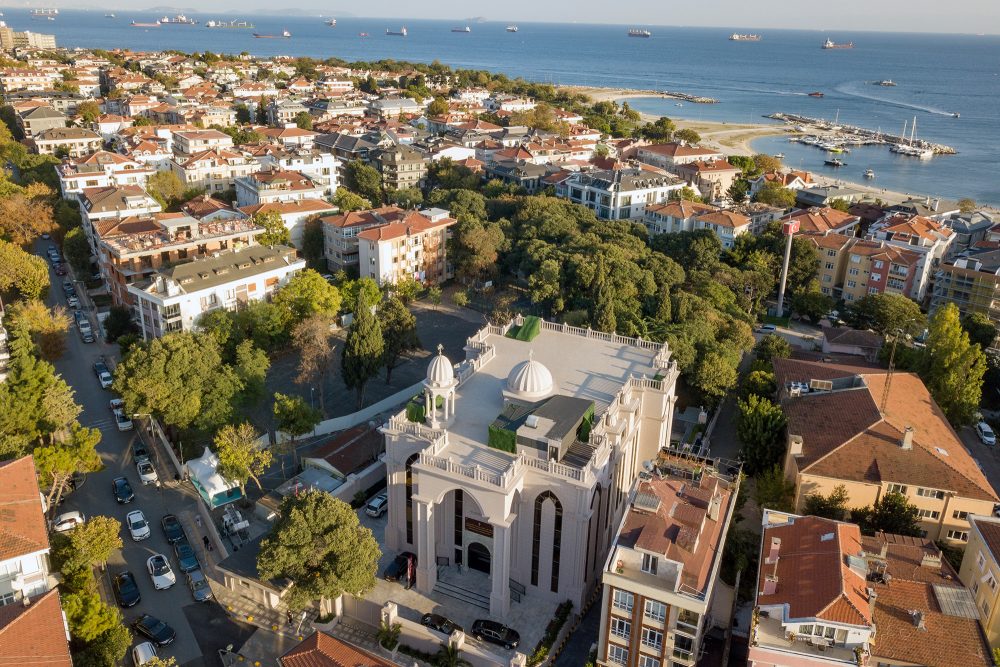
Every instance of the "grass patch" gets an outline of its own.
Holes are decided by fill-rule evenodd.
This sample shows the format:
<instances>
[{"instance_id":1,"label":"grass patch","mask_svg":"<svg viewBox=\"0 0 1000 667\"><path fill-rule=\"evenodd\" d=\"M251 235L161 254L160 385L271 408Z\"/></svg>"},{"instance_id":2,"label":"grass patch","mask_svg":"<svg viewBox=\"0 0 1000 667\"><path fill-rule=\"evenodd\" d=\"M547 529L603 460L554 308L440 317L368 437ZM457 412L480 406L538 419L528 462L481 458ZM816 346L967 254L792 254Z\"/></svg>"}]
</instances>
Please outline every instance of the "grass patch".
<instances>
[{"instance_id":1,"label":"grass patch","mask_svg":"<svg viewBox=\"0 0 1000 667\"><path fill-rule=\"evenodd\" d=\"M790 316L779 317L768 315L762 316L762 323L775 325L787 328L790 323Z\"/></svg>"},{"instance_id":2,"label":"grass patch","mask_svg":"<svg viewBox=\"0 0 1000 667\"><path fill-rule=\"evenodd\" d=\"M498 449L509 453L516 454L516 433L490 424L488 431L488 445L492 448Z\"/></svg>"},{"instance_id":3,"label":"grass patch","mask_svg":"<svg viewBox=\"0 0 1000 667\"><path fill-rule=\"evenodd\" d=\"M541 319L536 316L526 316L523 320L523 324L519 326L512 326L506 336L524 342L530 342L541 332Z\"/></svg>"},{"instance_id":4,"label":"grass patch","mask_svg":"<svg viewBox=\"0 0 1000 667\"><path fill-rule=\"evenodd\" d=\"M106 294L99 294L91 297L92 302L93 301L95 308L108 307L112 305L112 299L110 295Z\"/></svg>"}]
</instances>

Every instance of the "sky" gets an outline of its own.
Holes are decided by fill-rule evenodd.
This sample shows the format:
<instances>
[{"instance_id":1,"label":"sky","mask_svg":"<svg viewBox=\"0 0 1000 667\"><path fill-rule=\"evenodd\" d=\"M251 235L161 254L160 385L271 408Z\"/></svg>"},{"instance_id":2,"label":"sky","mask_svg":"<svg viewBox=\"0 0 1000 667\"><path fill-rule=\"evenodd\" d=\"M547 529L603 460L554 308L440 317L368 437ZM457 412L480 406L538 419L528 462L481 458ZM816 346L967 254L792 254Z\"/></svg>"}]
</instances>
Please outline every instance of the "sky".
<instances>
[{"instance_id":1,"label":"sky","mask_svg":"<svg viewBox=\"0 0 1000 667\"><path fill-rule=\"evenodd\" d=\"M489 3L464 0L381 0L364 4L341 0L285 0L280 4L270 0L85 0L33 0L14 2L0 0L0 6L43 6L120 9L155 7L198 8L199 12L275 13L277 6L328 15L346 14L376 17L442 19L451 20L482 16L488 20L599 23L641 25L716 26L749 29L778 28L830 30L874 30L919 32L1000 33L1000 0L835 0L829 3L799 3L771 0L701 0L697 2L681 2L676 0L504 0Z\"/></svg>"}]
</instances>

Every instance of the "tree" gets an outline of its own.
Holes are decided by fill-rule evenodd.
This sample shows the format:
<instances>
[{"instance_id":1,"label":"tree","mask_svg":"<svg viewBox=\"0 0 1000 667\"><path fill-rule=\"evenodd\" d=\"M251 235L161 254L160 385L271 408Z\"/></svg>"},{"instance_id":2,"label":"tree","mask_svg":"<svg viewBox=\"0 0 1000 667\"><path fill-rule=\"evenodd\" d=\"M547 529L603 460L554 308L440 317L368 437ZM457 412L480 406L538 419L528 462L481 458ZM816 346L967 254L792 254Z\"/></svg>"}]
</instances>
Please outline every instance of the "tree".
<instances>
[{"instance_id":1,"label":"tree","mask_svg":"<svg viewBox=\"0 0 1000 667\"><path fill-rule=\"evenodd\" d=\"M768 173L779 172L783 167L781 159L768 154L758 153L752 157L753 162L757 170L761 173Z\"/></svg>"},{"instance_id":2,"label":"tree","mask_svg":"<svg viewBox=\"0 0 1000 667\"><path fill-rule=\"evenodd\" d=\"M986 358L980 347L969 342L969 336L961 327L958 308L950 302L935 312L929 326L929 333L926 344L924 365L922 376L929 391L952 425L957 427L971 423L981 400L983 379L986 369Z\"/></svg>"},{"instance_id":3,"label":"tree","mask_svg":"<svg viewBox=\"0 0 1000 667\"><path fill-rule=\"evenodd\" d=\"M365 386L370 379L374 377L383 363L384 341L381 329L378 322L372 312L365 294L362 290L358 296L353 320L348 331L342 355L342 372L345 383L349 389L355 390L357 397L356 405L359 410L363 406Z\"/></svg>"},{"instance_id":4,"label":"tree","mask_svg":"<svg viewBox=\"0 0 1000 667\"><path fill-rule=\"evenodd\" d=\"M65 442L54 442L50 444L36 447L33 453L40 487L48 489L47 498L49 508L57 506L69 483L74 474L91 472L101 469L102 463L96 448L101 439L101 432L97 429L84 427L74 421L71 426L69 436Z\"/></svg>"},{"instance_id":5,"label":"tree","mask_svg":"<svg viewBox=\"0 0 1000 667\"><path fill-rule=\"evenodd\" d=\"M255 345L252 340L248 339L238 343L235 351L233 368L243 386L242 392L243 398L249 401L255 401L263 395L267 373L270 367L270 361L265 351Z\"/></svg>"},{"instance_id":6,"label":"tree","mask_svg":"<svg viewBox=\"0 0 1000 667\"><path fill-rule=\"evenodd\" d=\"M434 663L435 667L472 667L472 663L466 659L461 657L461 649L456 645L450 643L443 643L434 658Z\"/></svg>"},{"instance_id":7,"label":"tree","mask_svg":"<svg viewBox=\"0 0 1000 667\"><path fill-rule=\"evenodd\" d=\"M122 525L118 520L111 517L98 515L92 517L68 533L68 541L60 550L61 569L66 572L86 568L91 568L106 564L113 553L124 546L120 535Z\"/></svg>"},{"instance_id":8,"label":"tree","mask_svg":"<svg viewBox=\"0 0 1000 667\"><path fill-rule=\"evenodd\" d=\"M654 122L646 124L640 132L644 138L654 142L669 142L673 137L676 127L673 121L666 117L661 117Z\"/></svg>"},{"instance_id":9,"label":"tree","mask_svg":"<svg viewBox=\"0 0 1000 667\"><path fill-rule=\"evenodd\" d=\"M399 279L390 287L391 293L405 305L409 304L412 301L418 296L423 287L420 282L413 278L404 276Z\"/></svg>"},{"instance_id":10,"label":"tree","mask_svg":"<svg viewBox=\"0 0 1000 667\"><path fill-rule=\"evenodd\" d=\"M295 123L298 128L311 131L313 123L312 115L307 111L300 111L294 118Z\"/></svg>"},{"instance_id":11,"label":"tree","mask_svg":"<svg viewBox=\"0 0 1000 667\"><path fill-rule=\"evenodd\" d=\"M382 298L382 293L374 279L367 277L354 280L349 280L342 283L342 290L343 300L341 305L342 311L353 313L356 311L359 297L363 293L366 303L370 306L377 306L380 302Z\"/></svg>"},{"instance_id":12,"label":"tree","mask_svg":"<svg viewBox=\"0 0 1000 667\"><path fill-rule=\"evenodd\" d=\"M382 331L384 346L382 357L382 364L386 370L386 383L391 382L392 369L396 366L400 356L408 351L420 349L421 345L416 329L416 318L406 307L401 300L395 297L390 297L382 302L377 313L377 318Z\"/></svg>"},{"instance_id":13,"label":"tree","mask_svg":"<svg viewBox=\"0 0 1000 667\"><path fill-rule=\"evenodd\" d=\"M290 435L292 440L309 432L318 424L322 417L319 411L312 407L300 396L285 395L277 392L273 395L275 400L273 410L277 428Z\"/></svg>"},{"instance_id":14,"label":"tree","mask_svg":"<svg viewBox=\"0 0 1000 667\"><path fill-rule=\"evenodd\" d=\"M744 202L747 198L749 192L750 186L749 182L743 178L739 178L734 180L730 187L727 190L727 195L734 203L739 204Z\"/></svg>"},{"instance_id":15,"label":"tree","mask_svg":"<svg viewBox=\"0 0 1000 667\"><path fill-rule=\"evenodd\" d=\"M810 493L804 498L803 514L817 516L839 521L847 521L849 496L845 485L837 485L827 497L819 493Z\"/></svg>"},{"instance_id":16,"label":"tree","mask_svg":"<svg viewBox=\"0 0 1000 667\"><path fill-rule=\"evenodd\" d=\"M752 394L767 398L771 398L775 395L777 388L774 373L766 370L753 370L744 378L740 392L741 397L745 400Z\"/></svg>"},{"instance_id":17,"label":"tree","mask_svg":"<svg viewBox=\"0 0 1000 667\"><path fill-rule=\"evenodd\" d=\"M132 635L127 625L122 624L105 631L89 643L85 648L74 652L73 663L75 667L104 667L119 664L125 657L133 641Z\"/></svg>"},{"instance_id":18,"label":"tree","mask_svg":"<svg viewBox=\"0 0 1000 667\"><path fill-rule=\"evenodd\" d=\"M185 191L185 186L175 172L168 170L158 171L147 179L146 190L165 210L180 203Z\"/></svg>"},{"instance_id":19,"label":"tree","mask_svg":"<svg viewBox=\"0 0 1000 667\"><path fill-rule=\"evenodd\" d=\"M963 329L968 335L971 343L978 345L984 351L992 346L997 335L997 331L996 327L990 319L982 313L974 312L963 317L961 323Z\"/></svg>"},{"instance_id":20,"label":"tree","mask_svg":"<svg viewBox=\"0 0 1000 667\"><path fill-rule=\"evenodd\" d=\"M431 117L440 116L448 114L450 110L448 103L443 97L436 97L428 106L426 110L426 116Z\"/></svg>"},{"instance_id":21,"label":"tree","mask_svg":"<svg viewBox=\"0 0 1000 667\"><path fill-rule=\"evenodd\" d=\"M70 631L74 638L86 642L93 641L103 634L122 624L121 614L118 610L104 603L99 594L95 591L88 590L68 594L62 597L62 608L66 615Z\"/></svg>"},{"instance_id":22,"label":"tree","mask_svg":"<svg viewBox=\"0 0 1000 667\"><path fill-rule=\"evenodd\" d=\"M67 332L70 325L70 318L62 306L55 306L50 309L42 301L35 299L27 299L14 302L7 311L6 324L11 329L22 327L28 333L43 359L51 361L60 357L65 350Z\"/></svg>"},{"instance_id":23,"label":"tree","mask_svg":"<svg viewBox=\"0 0 1000 667\"><path fill-rule=\"evenodd\" d=\"M355 160L348 163L344 173L344 185L348 189L373 203L380 204L382 200L382 176L374 167L359 160Z\"/></svg>"},{"instance_id":24,"label":"tree","mask_svg":"<svg viewBox=\"0 0 1000 667\"><path fill-rule=\"evenodd\" d=\"M243 422L237 425L226 425L219 430L213 440L219 461L219 472L225 479L238 484L244 497L247 480L253 480L261 491L262 489L260 477L272 463L272 451L258 443L261 436L249 422Z\"/></svg>"},{"instance_id":25,"label":"tree","mask_svg":"<svg viewBox=\"0 0 1000 667\"><path fill-rule=\"evenodd\" d=\"M700 134L696 131L690 128L682 128L674 132L673 137L674 141L682 141L691 144L698 144L701 140Z\"/></svg>"},{"instance_id":26,"label":"tree","mask_svg":"<svg viewBox=\"0 0 1000 667\"><path fill-rule=\"evenodd\" d=\"M792 298L791 305L793 311L807 318L814 324L819 322L835 305L835 301L829 296L823 294L817 290L812 290L799 293Z\"/></svg>"},{"instance_id":27,"label":"tree","mask_svg":"<svg viewBox=\"0 0 1000 667\"><path fill-rule=\"evenodd\" d=\"M449 258L454 264L459 277L467 281L479 279L495 270L499 252L505 241L504 232L498 224L485 222L478 219L466 218L459 220L452 228L453 236L449 242L448 253Z\"/></svg>"},{"instance_id":28,"label":"tree","mask_svg":"<svg viewBox=\"0 0 1000 667\"><path fill-rule=\"evenodd\" d=\"M302 254L307 261L310 268L319 271L321 270L326 271L325 250L325 244L323 224L318 217L306 222L303 233L302 244Z\"/></svg>"},{"instance_id":29,"label":"tree","mask_svg":"<svg viewBox=\"0 0 1000 667\"><path fill-rule=\"evenodd\" d=\"M786 209L793 207L796 201L796 194L794 190L784 187L777 183L768 182L763 185L754 196L755 201L779 208Z\"/></svg>"},{"instance_id":30,"label":"tree","mask_svg":"<svg viewBox=\"0 0 1000 667\"><path fill-rule=\"evenodd\" d=\"M784 450L783 433L786 423L785 417L779 406L772 403L769 399L751 394L745 401L738 401L737 434L742 443L742 454L744 462L744 471L751 475L756 475L775 466L780 465Z\"/></svg>"},{"instance_id":31,"label":"tree","mask_svg":"<svg viewBox=\"0 0 1000 667\"><path fill-rule=\"evenodd\" d=\"M94 122L100 117L101 113L99 105L94 100L87 100L77 105L77 114L85 124L90 124Z\"/></svg>"},{"instance_id":32,"label":"tree","mask_svg":"<svg viewBox=\"0 0 1000 667\"><path fill-rule=\"evenodd\" d=\"M828 202L828 206L833 209L839 211L844 212L848 212L851 205L849 201L841 198L837 198L832 200Z\"/></svg>"},{"instance_id":33,"label":"tree","mask_svg":"<svg viewBox=\"0 0 1000 667\"><path fill-rule=\"evenodd\" d=\"M961 213L972 213L977 210L978 206L974 199L968 198L963 198L958 201L958 206Z\"/></svg>"},{"instance_id":34,"label":"tree","mask_svg":"<svg viewBox=\"0 0 1000 667\"><path fill-rule=\"evenodd\" d=\"M772 333L765 336L757 343L754 349L756 359L770 364L774 358L788 358L791 354L792 350L789 342L781 336Z\"/></svg>"},{"instance_id":35,"label":"tree","mask_svg":"<svg viewBox=\"0 0 1000 667\"><path fill-rule=\"evenodd\" d=\"M700 203L704 202L702 198L695 189L689 186L685 186L679 190L673 190L668 195L669 200L675 200L690 201Z\"/></svg>"},{"instance_id":36,"label":"tree","mask_svg":"<svg viewBox=\"0 0 1000 667\"><path fill-rule=\"evenodd\" d=\"M926 319L917 303L905 296L892 294L877 294L866 296L855 302L847 309L845 318L851 326L863 329L871 329L883 335L893 334L901 328L904 334L917 335L923 331L926 325Z\"/></svg>"},{"instance_id":37,"label":"tree","mask_svg":"<svg viewBox=\"0 0 1000 667\"><path fill-rule=\"evenodd\" d=\"M416 209L423 203L423 194L419 188L406 188L399 190L393 190L387 193L386 197L389 202L405 209Z\"/></svg>"},{"instance_id":38,"label":"tree","mask_svg":"<svg viewBox=\"0 0 1000 667\"><path fill-rule=\"evenodd\" d=\"M769 509L784 512L794 512L795 483L786 478L780 466L775 465L762 473L755 478L754 500L761 509Z\"/></svg>"},{"instance_id":39,"label":"tree","mask_svg":"<svg viewBox=\"0 0 1000 667\"><path fill-rule=\"evenodd\" d=\"M129 308L122 306L112 306L107 317L104 322L104 328L106 336L109 342L115 342L122 336L127 334L136 332L136 328L132 320L132 315Z\"/></svg>"},{"instance_id":40,"label":"tree","mask_svg":"<svg viewBox=\"0 0 1000 667\"><path fill-rule=\"evenodd\" d=\"M20 246L25 246L33 242L43 234L55 230L55 224L51 199L51 190L44 184L31 184L25 190L0 199L0 237Z\"/></svg>"},{"instance_id":41,"label":"tree","mask_svg":"<svg viewBox=\"0 0 1000 667\"><path fill-rule=\"evenodd\" d=\"M735 385L738 377L737 366L740 356L734 356L714 347L703 354L697 363L693 376L689 378L689 382L697 389L706 403L714 406L724 397L727 391Z\"/></svg>"},{"instance_id":42,"label":"tree","mask_svg":"<svg viewBox=\"0 0 1000 667\"><path fill-rule=\"evenodd\" d=\"M87 239L82 227L75 227L67 232L63 242L63 251L64 255L76 274L80 276L88 276L90 273L91 257L92 255L90 243Z\"/></svg>"},{"instance_id":43,"label":"tree","mask_svg":"<svg viewBox=\"0 0 1000 667\"><path fill-rule=\"evenodd\" d=\"M44 259L26 252L14 244L0 239L0 292L13 288L24 298L39 298L46 292L49 286L49 272L48 267Z\"/></svg>"},{"instance_id":44,"label":"tree","mask_svg":"<svg viewBox=\"0 0 1000 667\"><path fill-rule=\"evenodd\" d=\"M257 237L257 242L262 245L291 245L291 238L290 233L283 220L280 214L274 211L260 212L252 216L253 223L264 228L265 231Z\"/></svg>"},{"instance_id":45,"label":"tree","mask_svg":"<svg viewBox=\"0 0 1000 667\"><path fill-rule=\"evenodd\" d=\"M313 314L300 321L292 330L292 342L299 355L298 375L295 380L299 384L318 387L320 411L325 415L325 393L327 373L333 368L335 360L332 333L334 322L332 316L321 314Z\"/></svg>"},{"instance_id":46,"label":"tree","mask_svg":"<svg viewBox=\"0 0 1000 667\"><path fill-rule=\"evenodd\" d=\"M317 272L311 269L306 269L292 278L285 286L276 292L273 298L273 303L287 313L290 322L296 323L313 314L324 314L332 317L338 313L341 306L341 294L337 287L333 286Z\"/></svg>"},{"instance_id":47,"label":"tree","mask_svg":"<svg viewBox=\"0 0 1000 667\"><path fill-rule=\"evenodd\" d=\"M343 213L354 211L372 209L372 203L368 200L359 195L352 192L343 187L338 187L331 202Z\"/></svg>"},{"instance_id":48,"label":"tree","mask_svg":"<svg viewBox=\"0 0 1000 667\"><path fill-rule=\"evenodd\" d=\"M301 494L291 494L284 499L278 518L270 534L262 541L257 561L258 572L263 579L286 578L293 583L288 599L289 608L297 610L316 600L335 598L345 592L361 598L374 587L377 566L381 553L371 530L360 525L357 514L348 504L322 491L311 490Z\"/></svg>"},{"instance_id":49,"label":"tree","mask_svg":"<svg viewBox=\"0 0 1000 667\"><path fill-rule=\"evenodd\" d=\"M919 509L907 501L906 497L898 493L890 492L881 497L872 506L851 509L851 518L853 522L858 524L863 534L872 535L880 531L901 535L919 537L922 533L919 523Z\"/></svg>"}]
</instances>

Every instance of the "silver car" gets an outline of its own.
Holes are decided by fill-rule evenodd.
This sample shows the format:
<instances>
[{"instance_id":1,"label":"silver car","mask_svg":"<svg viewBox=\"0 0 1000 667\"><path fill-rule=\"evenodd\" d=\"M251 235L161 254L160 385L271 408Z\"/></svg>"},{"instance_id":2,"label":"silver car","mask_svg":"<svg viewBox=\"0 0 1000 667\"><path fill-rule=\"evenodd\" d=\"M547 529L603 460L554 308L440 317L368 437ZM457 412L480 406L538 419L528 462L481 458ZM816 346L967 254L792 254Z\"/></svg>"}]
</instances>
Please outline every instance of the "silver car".
<instances>
[{"instance_id":1,"label":"silver car","mask_svg":"<svg viewBox=\"0 0 1000 667\"><path fill-rule=\"evenodd\" d=\"M199 602L204 602L213 598L213 594L205 576L199 568L186 573L187 582L194 599Z\"/></svg>"}]
</instances>

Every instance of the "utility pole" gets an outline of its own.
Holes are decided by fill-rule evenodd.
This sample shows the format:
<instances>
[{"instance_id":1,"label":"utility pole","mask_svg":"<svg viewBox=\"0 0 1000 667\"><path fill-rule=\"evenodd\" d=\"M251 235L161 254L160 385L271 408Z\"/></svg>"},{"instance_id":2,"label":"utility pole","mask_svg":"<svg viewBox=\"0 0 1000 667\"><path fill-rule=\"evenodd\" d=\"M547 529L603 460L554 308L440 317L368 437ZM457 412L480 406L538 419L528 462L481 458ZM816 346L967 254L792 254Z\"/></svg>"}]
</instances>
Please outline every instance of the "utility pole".
<instances>
[{"instance_id":1,"label":"utility pole","mask_svg":"<svg viewBox=\"0 0 1000 667\"><path fill-rule=\"evenodd\" d=\"M782 228L782 232L786 237L786 243L779 287L776 317L782 317L784 308L784 298L794 234L799 230L799 221L795 220L791 220L783 223Z\"/></svg>"}]
</instances>

